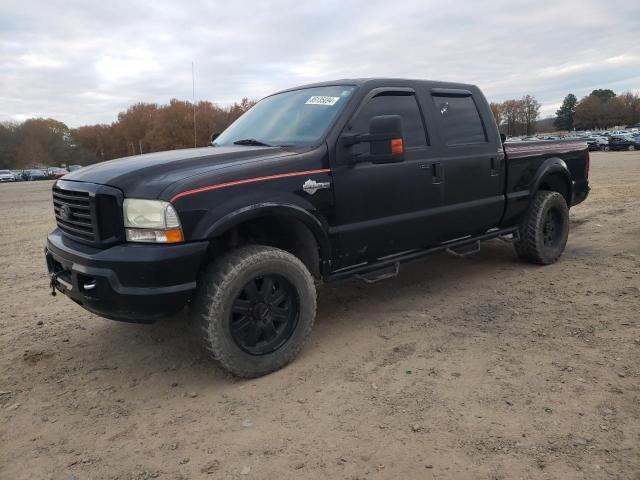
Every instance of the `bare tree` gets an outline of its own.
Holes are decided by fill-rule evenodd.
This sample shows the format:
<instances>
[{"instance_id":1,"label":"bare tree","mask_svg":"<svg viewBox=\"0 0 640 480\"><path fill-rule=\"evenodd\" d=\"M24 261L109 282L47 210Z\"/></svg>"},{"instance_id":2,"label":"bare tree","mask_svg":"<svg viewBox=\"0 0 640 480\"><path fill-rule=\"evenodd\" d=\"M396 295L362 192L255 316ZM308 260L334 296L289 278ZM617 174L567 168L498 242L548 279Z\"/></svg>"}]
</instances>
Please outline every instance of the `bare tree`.
<instances>
[{"instance_id":1,"label":"bare tree","mask_svg":"<svg viewBox=\"0 0 640 480\"><path fill-rule=\"evenodd\" d=\"M521 107L522 111L521 114L526 135L531 135L535 133L536 127L536 121L539 116L539 112L541 107L540 103L534 98L536 97L526 94L521 101Z\"/></svg>"},{"instance_id":2,"label":"bare tree","mask_svg":"<svg viewBox=\"0 0 640 480\"><path fill-rule=\"evenodd\" d=\"M494 117L496 124L500 130L500 128L503 122L503 119L502 104L494 102L490 102L490 108Z\"/></svg>"}]
</instances>

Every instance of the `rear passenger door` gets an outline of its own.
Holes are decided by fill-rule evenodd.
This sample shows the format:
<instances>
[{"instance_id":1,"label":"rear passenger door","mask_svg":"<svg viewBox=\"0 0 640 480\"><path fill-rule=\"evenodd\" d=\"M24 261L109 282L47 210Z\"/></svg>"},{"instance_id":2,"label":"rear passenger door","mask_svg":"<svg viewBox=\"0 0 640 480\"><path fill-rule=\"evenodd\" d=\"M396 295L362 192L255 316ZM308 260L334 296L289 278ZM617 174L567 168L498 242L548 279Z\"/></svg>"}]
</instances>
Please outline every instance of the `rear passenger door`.
<instances>
[{"instance_id":1,"label":"rear passenger door","mask_svg":"<svg viewBox=\"0 0 640 480\"><path fill-rule=\"evenodd\" d=\"M443 203L440 242L463 236L480 233L498 225L502 216L504 205L504 159L498 144L499 138L494 126L485 123L477 104L486 105L486 101L480 97L477 101L471 91L459 89L441 89L435 88L428 92L426 102L430 103L429 110L437 129L438 140L436 162L442 165Z\"/></svg>"}]
</instances>

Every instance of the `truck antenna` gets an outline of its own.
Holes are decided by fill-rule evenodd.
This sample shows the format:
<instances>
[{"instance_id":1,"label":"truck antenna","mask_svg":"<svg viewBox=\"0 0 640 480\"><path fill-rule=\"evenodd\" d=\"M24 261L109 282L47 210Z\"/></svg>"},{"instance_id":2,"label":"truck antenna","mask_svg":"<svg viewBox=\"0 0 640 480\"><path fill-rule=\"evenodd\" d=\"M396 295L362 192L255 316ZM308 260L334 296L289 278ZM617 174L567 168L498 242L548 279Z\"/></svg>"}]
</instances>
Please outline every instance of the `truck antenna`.
<instances>
[{"instance_id":1,"label":"truck antenna","mask_svg":"<svg viewBox=\"0 0 640 480\"><path fill-rule=\"evenodd\" d=\"M196 121L196 115L195 94L195 82L194 67L194 63L192 60L192 88L193 110L193 115L194 137L194 148L197 148Z\"/></svg>"}]
</instances>

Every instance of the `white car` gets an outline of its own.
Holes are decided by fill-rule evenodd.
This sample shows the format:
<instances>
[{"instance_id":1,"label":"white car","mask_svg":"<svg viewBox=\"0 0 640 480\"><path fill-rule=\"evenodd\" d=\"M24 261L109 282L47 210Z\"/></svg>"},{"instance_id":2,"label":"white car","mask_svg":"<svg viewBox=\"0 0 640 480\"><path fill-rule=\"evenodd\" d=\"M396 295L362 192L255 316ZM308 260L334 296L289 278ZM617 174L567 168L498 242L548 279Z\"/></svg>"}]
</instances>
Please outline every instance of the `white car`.
<instances>
[{"instance_id":1,"label":"white car","mask_svg":"<svg viewBox=\"0 0 640 480\"><path fill-rule=\"evenodd\" d=\"M0 182L11 182L15 181L15 178L12 172L8 170L0 170Z\"/></svg>"}]
</instances>

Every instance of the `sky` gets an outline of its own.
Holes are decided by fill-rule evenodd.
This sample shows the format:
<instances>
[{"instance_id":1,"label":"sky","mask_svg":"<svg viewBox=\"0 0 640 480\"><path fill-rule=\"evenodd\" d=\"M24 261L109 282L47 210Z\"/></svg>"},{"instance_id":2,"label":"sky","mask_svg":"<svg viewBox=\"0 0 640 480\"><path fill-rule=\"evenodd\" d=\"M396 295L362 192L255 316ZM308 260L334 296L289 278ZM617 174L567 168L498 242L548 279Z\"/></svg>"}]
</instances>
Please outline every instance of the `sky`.
<instances>
[{"instance_id":1,"label":"sky","mask_svg":"<svg viewBox=\"0 0 640 480\"><path fill-rule=\"evenodd\" d=\"M492 102L533 94L542 104L542 118L553 114L568 92L580 97L597 88L640 92L640 1L538 0L534 2L488 0L437 2L427 0L255 1L175 1L1 0L0 5L0 121L21 121L30 117L52 117L72 126L116 121L118 112L139 101L166 104L171 98L192 99L192 65L194 61L196 99L227 105L245 97L257 99L275 91L301 84L341 78L396 77L454 81L478 84Z\"/></svg>"}]
</instances>

